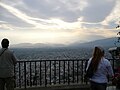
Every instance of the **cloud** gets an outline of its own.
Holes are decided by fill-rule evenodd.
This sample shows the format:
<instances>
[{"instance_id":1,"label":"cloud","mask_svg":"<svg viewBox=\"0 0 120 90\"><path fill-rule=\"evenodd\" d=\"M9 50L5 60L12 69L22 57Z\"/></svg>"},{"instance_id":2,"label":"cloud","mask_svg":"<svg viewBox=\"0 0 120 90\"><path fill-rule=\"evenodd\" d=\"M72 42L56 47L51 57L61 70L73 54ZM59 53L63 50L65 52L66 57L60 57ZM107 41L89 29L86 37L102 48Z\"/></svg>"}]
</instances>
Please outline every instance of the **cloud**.
<instances>
[{"instance_id":1,"label":"cloud","mask_svg":"<svg viewBox=\"0 0 120 90\"><path fill-rule=\"evenodd\" d=\"M4 21L0 21L0 30L14 30L15 27L10 24L8 24L8 23Z\"/></svg>"},{"instance_id":2,"label":"cloud","mask_svg":"<svg viewBox=\"0 0 120 90\"><path fill-rule=\"evenodd\" d=\"M18 44L18 41L22 42L26 41L31 42L50 42L59 43L59 42L63 43L67 43L67 42L71 43L75 41L89 41L98 39L102 38L106 38L116 36L116 32L118 31L113 28L119 16L119 11L120 5L119 7L120 2L119 0L115 2L115 0L77 0L48 0L3 0L0 4L0 11L2 12L0 16L0 31L3 31L0 33L0 37L5 36L15 40Z\"/></svg>"},{"instance_id":3,"label":"cloud","mask_svg":"<svg viewBox=\"0 0 120 90\"><path fill-rule=\"evenodd\" d=\"M70 10L74 12L77 11L83 11L84 9L84 7L85 9L88 5L87 1L89 0L82 0L78 1L72 0L61 0L59 1L66 5L66 7Z\"/></svg>"},{"instance_id":4,"label":"cloud","mask_svg":"<svg viewBox=\"0 0 120 90\"><path fill-rule=\"evenodd\" d=\"M14 30L14 29L11 25L7 24L0 24L0 29L7 30Z\"/></svg>"},{"instance_id":5,"label":"cloud","mask_svg":"<svg viewBox=\"0 0 120 90\"><path fill-rule=\"evenodd\" d=\"M78 26L80 23L76 22L70 23L62 21L63 20L53 18L48 20L46 19L37 18L29 16L26 14L15 8L5 4L1 3L0 4L1 6L7 10L12 14L18 18L29 24L33 25L35 28L48 29L52 28L65 29L70 29Z\"/></svg>"},{"instance_id":6,"label":"cloud","mask_svg":"<svg viewBox=\"0 0 120 90\"><path fill-rule=\"evenodd\" d=\"M115 6L109 15L101 22L103 26L104 25L109 25L111 21L112 22L116 22L117 20L117 24L119 19L120 21L120 0L116 0L116 5Z\"/></svg>"},{"instance_id":7,"label":"cloud","mask_svg":"<svg viewBox=\"0 0 120 90\"><path fill-rule=\"evenodd\" d=\"M11 13L17 17L30 24L36 25L37 23L35 21L29 20L32 18L26 15L26 14L21 12L17 9L15 9L15 8L5 4L1 3L0 4L1 6L6 9Z\"/></svg>"},{"instance_id":8,"label":"cloud","mask_svg":"<svg viewBox=\"0 0 120 90\"><path fill-rule=\"evenodd\" d=\"M114 0L110 2L107 1L109 0L98 0L100 1L96 0L89 0L88 2L89 4L87 8L85 8L85 10L80 14L83 15L85 17L84 20L84 21L89 22L99 22L103 21L106 16L110 14L112 9L113 9L115 4L115 0Z\"/></svg>"},{"instance_id":9,"label":"cloud","mask_svg":"<svg viewBox=\"0 0 120 90\"><path fill-rule=\"evenodd\" d=\"M0 21L0 23L6 23L8 22L2 21Z\"/></svg>"},{"instance_id":10,"label":"cloud","mask_svg":"<svg viewBox=\"0 0 120 90\"><path fill-rule=\"evenodd\" d=\"M35 11L36 15L36 16L44 18L49 18L54 17L63 19L64 21L75 22L79 17L81 13L81 11L83 11L87 6L87 0L74 1L72 0L56 0L58 1L54 0L50 1L52 0L24 0L23 2L25 3L26 7L27 7L31 10L29 11ZM33 4L34 3L36 4Z\"/></svg>"},{"instance_id":11,"label":"cloud","mask_svg":"<svg viewBox=\"0 0 120 90\"><path fill-rule=\"evenodd\" d=\"M25 25L29 24L34 26L33 28L37 27L35 28L46 29L56 28L61 29L73 29L75 27L81 27L81 24L83 24L85 28L85 26L99 25L100 27L100 22L96 22L96 20L94 24L94 22L84 22L85 19L88 19L84 16L82 21L77 20L74 22L66 22L62 20L60 19L62 18L54 18L53 16L51 20L51 16L48 20L48 18L46 19L39 18L37 17L33 17L28 15L26 11L26 13L21 11L14 7L1 3L1 6L8 10L11 13L18 18L22 20L28 24ZM55 4L59 4L59 6L57 6L58 9L63 7L60 6L64 5L64 6L68 8L66 9L66 10L62 10L62 11L66 11L67 9L69 10L70 9L74 9L70 11L76 12L76 10L81 10L81 11L87 7L91 5L90 4L89 2L89 5L88 4L87 0L81 0L80 2L76 1L70 1L68 2L67 0L61 1L61 0L57 2L58 1L53 0L51 3L49 0L46 0L42 2L43 6L43 11L44 9L44 5L47 1L48 7L49 7L54 8L52 7L54 3ZM34 3L38 3L34 5L30 5L33 3L33 0L29 0L29 3L28 0L24 1L25 2L21 1L20 4L27 8L29 7L25 6L26 5L22 3L26 2L27 5L35 6L32 8L31 6L32 10L31 8L30 11L33 11L35 7L36 8L40 9L38 8L39 6L42 7L40 5L41 1L37 0L34 1ZM99 7L100 6L102 9L101 4L102 6L103 4L103 3L99 1L100 2L95 2L96 5L94 5L94 9L95 7ZM113 1L109 0L108 0L111 4L111 1L113 4ZM75 17L78 19L82 16L77 17L79 18ZM93 4L92 2L91 6L93 7ZM72 7L77 6L74 8ZM87 9L90 11L92 10ZM96 16L97 18L96 19L98 19L98 17ZM99 4L100 4L99 6L97 5ZM82 9L82 10L80 9L81 7ZM90 18L89 15L88 18ZM102 24L104 22L103 20ZM72 17L74 16L69 16ZM105 3L104 5L106 5ZM14 6L16 6L15 4ZM93 17L95 17L94 15ZM93 19L95 20L95 18Z\"/></svg>"}]
</instances>

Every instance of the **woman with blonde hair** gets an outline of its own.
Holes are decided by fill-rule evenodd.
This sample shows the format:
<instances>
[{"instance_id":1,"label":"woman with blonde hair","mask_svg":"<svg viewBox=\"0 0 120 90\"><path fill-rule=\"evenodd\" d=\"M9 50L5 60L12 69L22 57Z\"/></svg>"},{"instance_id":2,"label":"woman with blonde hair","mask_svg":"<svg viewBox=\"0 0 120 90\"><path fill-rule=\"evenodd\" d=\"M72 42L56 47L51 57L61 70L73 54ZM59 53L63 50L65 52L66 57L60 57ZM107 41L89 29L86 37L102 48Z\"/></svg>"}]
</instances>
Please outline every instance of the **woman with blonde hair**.
<instances>
[{"instance_id":1,"label":"woman with blonde hair","mask_svg":"<svg viewBox=\"0 0 120 90\"><path fill-rule=\"evenodd\" d=\"M111 77L113 76L113 72L112 67L110 63L104 56L104 50L100 47L95 47L93 53L92 57L89 59L86 70L88 69L89 65L93 68L94 73L92 77L90 78L89 78L91 86L91 90L106 90L108 80L108 76Z\"/></svg>"}]
</instances>

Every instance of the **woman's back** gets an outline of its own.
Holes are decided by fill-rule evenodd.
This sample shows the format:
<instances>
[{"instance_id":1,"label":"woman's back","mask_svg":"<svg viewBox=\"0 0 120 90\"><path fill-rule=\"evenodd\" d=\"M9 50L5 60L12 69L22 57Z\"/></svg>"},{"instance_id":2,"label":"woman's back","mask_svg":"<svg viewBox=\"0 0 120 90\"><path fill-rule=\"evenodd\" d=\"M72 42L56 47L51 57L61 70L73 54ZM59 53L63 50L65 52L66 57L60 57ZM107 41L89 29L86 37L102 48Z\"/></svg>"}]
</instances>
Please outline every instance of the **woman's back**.
<instances>
[{"instance_id":1,"label":"woman's back","mask_svg":"<svg viewBox=\"0 0 120 90\"><path fill-rule=\"evenodd\" d=\"M90 80L98 83L107 83L108 81L107 75L108 77L108 75L112 77L113 76L113 72L112 67L109 61L103 57L102 59L101 57L101 61L100 61L97 69L93 76ZM91 61L91 60L90 59L90 61Z\"/></svg>"}]
</instances>

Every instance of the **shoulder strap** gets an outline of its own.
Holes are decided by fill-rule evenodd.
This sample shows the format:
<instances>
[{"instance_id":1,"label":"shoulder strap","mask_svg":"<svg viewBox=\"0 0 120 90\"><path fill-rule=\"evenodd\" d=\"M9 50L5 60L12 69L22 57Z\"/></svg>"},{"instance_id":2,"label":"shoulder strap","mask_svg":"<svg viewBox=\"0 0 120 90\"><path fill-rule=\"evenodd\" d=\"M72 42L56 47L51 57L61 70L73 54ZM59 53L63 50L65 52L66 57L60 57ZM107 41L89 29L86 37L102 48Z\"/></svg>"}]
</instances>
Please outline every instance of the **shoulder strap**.
<instances>
[{"instance_id":1,"label":"shoulder strap","mask_svg":"<svg viewBox=\"0 0 120 90\"><path fill-rule=\"evenodd\" d=\"M3 50L0 54L0 57L2 55L7 48Z\"/></svg>"}]
</instances>

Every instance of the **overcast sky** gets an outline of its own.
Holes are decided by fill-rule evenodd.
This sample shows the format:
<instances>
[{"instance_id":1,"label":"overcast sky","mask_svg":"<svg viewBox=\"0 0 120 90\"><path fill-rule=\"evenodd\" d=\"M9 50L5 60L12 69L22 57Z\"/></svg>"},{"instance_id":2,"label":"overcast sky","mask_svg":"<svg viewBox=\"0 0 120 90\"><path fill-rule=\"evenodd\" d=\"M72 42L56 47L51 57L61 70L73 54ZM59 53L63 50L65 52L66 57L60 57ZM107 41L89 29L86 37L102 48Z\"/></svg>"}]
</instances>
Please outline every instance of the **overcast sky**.
<instances>
[{"instance_id":1,"label":"overcast sky","mask_svg":"<svg viewBox=\"0 0 120 90\"><path fill-rule=\"evenodd\" d=\"M118 30L114 28L119 24L120 18L120 0L0 0L0 39L7 38L11 41L12 44L21 43L55 43L68 44L76 42L85 42L100 39L106 38L115 37Z\"/></svg>"}]
</instances>

